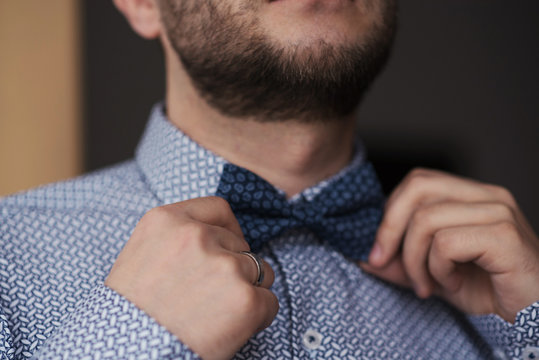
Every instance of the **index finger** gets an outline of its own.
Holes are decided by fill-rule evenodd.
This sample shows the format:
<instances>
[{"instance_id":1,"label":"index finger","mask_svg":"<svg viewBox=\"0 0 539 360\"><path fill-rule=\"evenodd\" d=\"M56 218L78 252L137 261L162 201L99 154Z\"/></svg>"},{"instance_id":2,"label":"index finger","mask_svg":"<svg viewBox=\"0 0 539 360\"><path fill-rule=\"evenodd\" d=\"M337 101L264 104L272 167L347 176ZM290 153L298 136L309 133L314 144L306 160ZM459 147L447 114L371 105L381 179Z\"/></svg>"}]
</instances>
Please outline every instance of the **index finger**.
<instances>
[{"instance_id":1,"label":"index finger","mask_svg":"<svg viewBox=\"0 0 539 360\"><path fill-rule=\"evenodd\" d=\"M391 194L386 204L385 213L376 236L375 243L369 257L369 263L374 266L384 266L393 257L397 254L405 232L414 213L420 206L445 201L479 202L499 200L499 196L492 185L484 184L472 180L451 175L438 171L420 169L411 171Z\"/></svg>"},{"instance_id":2,"label":"index finger","mask_svg":"<svg viewBox=\"0 0 539 360\"><path fill-rule=\"evenodd\" d=\"M240 238L244 240L244 236L240 226L228 202L220 197L213 196L209 197L203 197L184 201L163 206L182 216L187 216L194 220L204 223L225 228L233 233Z\"/></svg>"}]
</instances>

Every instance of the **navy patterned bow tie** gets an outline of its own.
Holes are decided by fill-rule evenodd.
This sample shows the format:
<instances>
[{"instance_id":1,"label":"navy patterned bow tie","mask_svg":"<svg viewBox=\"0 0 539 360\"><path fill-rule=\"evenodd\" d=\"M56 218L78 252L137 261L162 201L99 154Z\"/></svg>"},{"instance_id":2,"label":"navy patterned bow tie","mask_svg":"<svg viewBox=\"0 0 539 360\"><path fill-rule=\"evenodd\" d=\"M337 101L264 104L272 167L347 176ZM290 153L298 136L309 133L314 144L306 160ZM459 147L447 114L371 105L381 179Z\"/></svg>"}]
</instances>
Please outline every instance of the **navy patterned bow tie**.
<instances>
[{"instance_id":1,"label":"navy patterned bow tie","mask_svg":"<svg viewBox=\"0 0 539 360\"><path fill-rule=\"evenodd\" d=\"M333 180L316 195L311 201L301 200L291 203L267 181L247 170L232 164L226 164L217 190L216 195L227 200L238 220L243 232L253 251L257 252L266 241L276 237L286 230L294 228L309 228L322 240L328 243L347 257L356 260L366 260L374 240L377 229L382 216L384 197L379 181L371 164L366 163L355 168L350 169L341 176Z\"/></svg>"}]
</instances>

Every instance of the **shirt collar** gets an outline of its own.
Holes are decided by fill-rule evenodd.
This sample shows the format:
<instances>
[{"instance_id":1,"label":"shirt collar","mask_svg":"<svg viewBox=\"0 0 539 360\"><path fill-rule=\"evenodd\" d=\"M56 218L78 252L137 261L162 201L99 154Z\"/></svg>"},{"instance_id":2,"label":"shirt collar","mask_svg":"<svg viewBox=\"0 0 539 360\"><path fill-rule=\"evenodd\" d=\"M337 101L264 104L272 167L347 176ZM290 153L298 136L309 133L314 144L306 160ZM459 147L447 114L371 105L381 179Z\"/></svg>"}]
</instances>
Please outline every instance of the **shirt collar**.
<instances>
[{"instance_id":1,"label":"shirt collar","mask_svg":"<svg viewBox=\"0 0 539 360\"><path fill-rule=\"evenodd\" d=\"M159 103L153 108L147 125L141 140L136 150L135 159L145 179L151 190L163 204L168 204L200 197L215 195L225 165L227 161L218 155L202 147L176 127L168 120L163 103ZM289 202L310 201L324 188L351 170L363 164L364 160L364 151L360 141L357 141L355 154L351 163L337 174L305 190L291 198Z\"/></svg>"}]
</instances>

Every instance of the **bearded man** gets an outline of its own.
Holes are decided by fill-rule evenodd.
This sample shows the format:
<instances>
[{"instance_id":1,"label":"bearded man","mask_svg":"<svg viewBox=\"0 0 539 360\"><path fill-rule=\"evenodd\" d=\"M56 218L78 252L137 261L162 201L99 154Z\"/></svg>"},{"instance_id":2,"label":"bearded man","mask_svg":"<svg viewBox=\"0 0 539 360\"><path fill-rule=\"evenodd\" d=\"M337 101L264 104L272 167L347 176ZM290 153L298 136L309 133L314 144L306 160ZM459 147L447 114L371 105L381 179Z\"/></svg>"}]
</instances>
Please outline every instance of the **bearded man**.
<instances>
[{"instance_id":1,"label":"bearded man","mask_svg":"<svg viewBox=\"0 0 539 360\"><path fill-rule=\"evenodd\" d=\"M146 38L160 38L166 58L167 86L165 102L155 105L134 160L76 179L5 198L0 204L0 358L96 358L171 359L286 358L360 359L383 358L468 359L502 357L533 359L539 355L539 241L507 189L431 170L415 169L385 201L378 181L355 132L355 108L388 57L396 27L396 0L114 0L136 33Z\"/></svg>"}]
</instances>

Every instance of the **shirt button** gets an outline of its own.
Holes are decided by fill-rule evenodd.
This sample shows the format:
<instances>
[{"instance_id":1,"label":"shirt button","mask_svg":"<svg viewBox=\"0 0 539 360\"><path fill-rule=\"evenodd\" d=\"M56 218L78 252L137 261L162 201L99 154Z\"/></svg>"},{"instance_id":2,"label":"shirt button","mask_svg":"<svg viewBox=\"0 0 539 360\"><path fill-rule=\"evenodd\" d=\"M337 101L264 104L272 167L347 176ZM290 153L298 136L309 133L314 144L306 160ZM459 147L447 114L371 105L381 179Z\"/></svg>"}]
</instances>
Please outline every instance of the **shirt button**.
<instances>
[{"instance_id":1,"label":"shirt button","mask_svg":"<svg viewBox=\"0 0 539 360\"><path fill-rule=\"evenodd\" d=\"M319 348L321 344L322 340L322 335L316 331L312 329L308 329L303 336L303 344L307 349L311 350L315 350Z\"/></svg>"},{"instance_id":2,"label":"shirt button","mask_svg":"<svg viewBox=\"0 0 539 360\"><path fill-rule=\"evenodd\" d=\"M493 351L494 360L509 360L506 355L504 351L503 350L499 348L494 348Z\"/></svg>"},{"instance_id":3,"label":"shirt button","mask_svg":"<svg viewBox=\"0 0 539 360\"><path fill-rule=\"evenodd\" d=\"M523 360L539 360L539 347L526 347L523 352L522 357Z\"/></svg>"}]
</instances>

